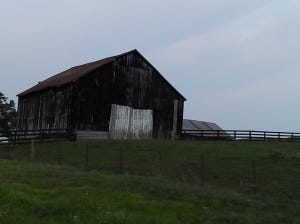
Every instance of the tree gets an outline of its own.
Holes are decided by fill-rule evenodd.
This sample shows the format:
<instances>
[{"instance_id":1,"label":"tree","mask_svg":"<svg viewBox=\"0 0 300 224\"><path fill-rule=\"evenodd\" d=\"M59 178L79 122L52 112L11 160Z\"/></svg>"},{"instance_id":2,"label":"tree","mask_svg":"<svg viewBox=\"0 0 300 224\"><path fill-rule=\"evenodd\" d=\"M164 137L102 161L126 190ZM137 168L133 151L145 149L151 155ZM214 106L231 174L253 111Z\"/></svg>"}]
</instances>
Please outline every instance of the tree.
<instances>
[{"instance_id":1,"label":"tree","mask_svg":"<svg viewBox=\"0 0 300 224\"><path fill-rule=\"evenodd\" d=\"M10 136L11 132L15 130L16 128L16 113L15 104L13 100L8 101L7 96L6 98L2 92L0 92L0 133L4 134L5 135Z\"/></svg>"}]
</instances>

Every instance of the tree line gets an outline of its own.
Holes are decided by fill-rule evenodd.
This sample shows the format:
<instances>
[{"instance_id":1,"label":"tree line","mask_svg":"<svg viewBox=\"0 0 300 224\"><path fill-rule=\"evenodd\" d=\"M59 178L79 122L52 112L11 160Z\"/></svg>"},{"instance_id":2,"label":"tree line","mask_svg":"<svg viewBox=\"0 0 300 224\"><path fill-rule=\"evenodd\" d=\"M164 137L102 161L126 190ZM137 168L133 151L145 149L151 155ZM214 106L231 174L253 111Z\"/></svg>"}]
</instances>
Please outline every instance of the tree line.
<instances>
[{"instance_id":1,"label":"tree line","mask_svg":"<svg viewBox=\"0 0 300 224\"><path fill-rule=\"evenodd\" d=\"M9 135L12 131L16 130L16 116L17 114L14 101L12 100L8 100L8 99L0 90L0 134L9 136Z\"/></svg>"}]
</instances>

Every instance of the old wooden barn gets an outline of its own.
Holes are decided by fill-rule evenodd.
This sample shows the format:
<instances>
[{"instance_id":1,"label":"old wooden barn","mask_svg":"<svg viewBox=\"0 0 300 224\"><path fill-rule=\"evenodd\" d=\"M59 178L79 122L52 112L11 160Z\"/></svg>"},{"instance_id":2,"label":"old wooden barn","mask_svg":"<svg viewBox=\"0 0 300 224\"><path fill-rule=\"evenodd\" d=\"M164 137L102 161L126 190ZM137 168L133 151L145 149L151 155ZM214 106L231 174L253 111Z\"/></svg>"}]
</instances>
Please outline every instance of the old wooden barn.
<instances>
[{"instance_id":1,"label":"old wooden barn","mask_svg":"<svg viewBox=\"0 0 300 224\"><path fill-rule=\"evenodd\" d=\"M185 98L163 77L157 69L153 66L136 50L71 68L47 79L19 94L17 126L17 130L67 129L82 136L93 133L101 133L103 138L109 137L113 139L128 139L167 138L176 137L181 133Z\"/></svg>"}]
</instances>

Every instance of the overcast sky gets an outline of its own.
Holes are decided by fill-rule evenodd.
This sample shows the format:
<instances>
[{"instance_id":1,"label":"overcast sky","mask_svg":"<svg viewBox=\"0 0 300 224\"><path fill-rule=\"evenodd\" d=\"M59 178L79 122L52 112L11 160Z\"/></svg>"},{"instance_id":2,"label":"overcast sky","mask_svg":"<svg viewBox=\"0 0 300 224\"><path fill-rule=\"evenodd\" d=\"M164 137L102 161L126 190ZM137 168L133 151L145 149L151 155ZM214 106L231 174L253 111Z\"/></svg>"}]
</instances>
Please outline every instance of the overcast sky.
<instances>
[{"instance_id":1,"label":"overcast sky","mask_svg":"<svg viewBox=\"0 0 300 224\"><path fill-rule=\"evenodd\" d=\"M225 129L241 129L287 131L300 131L300 65L299 61L300 47L300 0L153 0L149 1L133 0L29 0L25 1L15 0L0 0L0 91L10 98L16 100L15 95L51 76L73 66L97 60L133 49L137 49L162 73L164 77L188 99L185 105L185 118L215 122Z\"/></svg>"}]
</instances>

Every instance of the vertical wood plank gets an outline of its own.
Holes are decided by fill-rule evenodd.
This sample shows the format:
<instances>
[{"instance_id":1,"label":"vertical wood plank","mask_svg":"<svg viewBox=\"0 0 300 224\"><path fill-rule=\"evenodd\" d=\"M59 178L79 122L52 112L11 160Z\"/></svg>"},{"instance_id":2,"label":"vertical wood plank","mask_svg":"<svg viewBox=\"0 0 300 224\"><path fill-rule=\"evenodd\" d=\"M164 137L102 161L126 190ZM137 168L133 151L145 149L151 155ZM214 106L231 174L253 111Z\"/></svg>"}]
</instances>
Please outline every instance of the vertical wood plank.
<instances>
[{"instance_id":1,"label":"vertical wood plank","mask_svg":"<svg viewBox=\"0 0 300 224\"><path fill-rule=\"evenodd\" d=\"M173 125L172 136L172 140L175 140L176 139L177 131L177 126L178 110L178 100L174 100L174 104L173 117Z\"/></svg>"}]
</instances>

